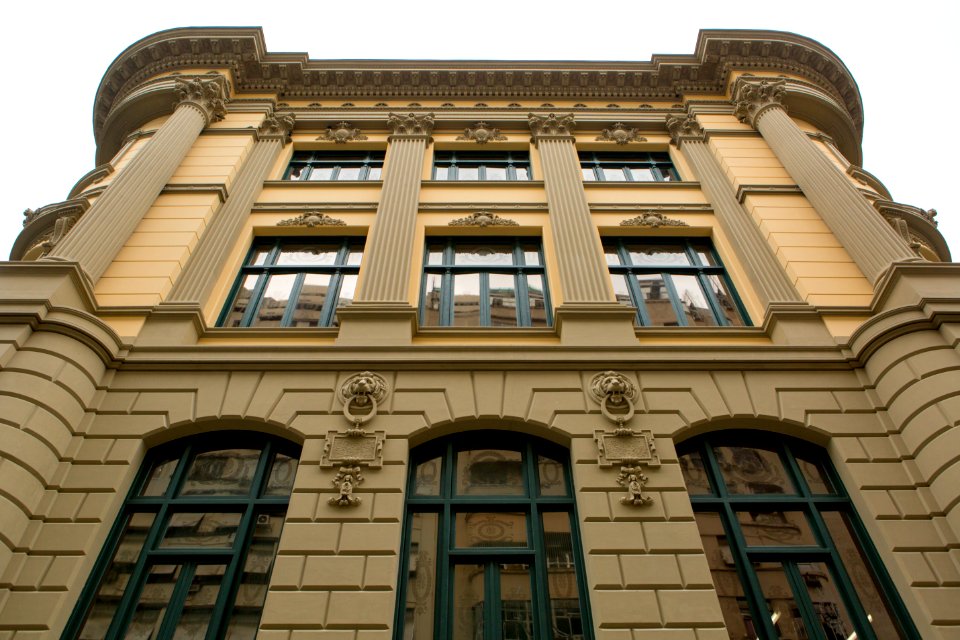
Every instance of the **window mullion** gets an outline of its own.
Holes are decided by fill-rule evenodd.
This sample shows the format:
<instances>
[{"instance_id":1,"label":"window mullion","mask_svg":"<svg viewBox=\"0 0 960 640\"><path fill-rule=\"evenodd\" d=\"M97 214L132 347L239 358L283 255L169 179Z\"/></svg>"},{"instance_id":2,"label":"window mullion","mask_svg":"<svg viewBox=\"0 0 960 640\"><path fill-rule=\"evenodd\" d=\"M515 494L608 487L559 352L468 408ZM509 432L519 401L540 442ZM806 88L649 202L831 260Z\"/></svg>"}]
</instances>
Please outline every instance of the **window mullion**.
<instances>
[{"instance_id":1,"label":"window mullion","mask_svg":"<svg viewBox=\"0 0 960 640\"><path fill-rule=\"evenodd\" d=\"M479 295L480 317L480 322L481 326L490 326L491 320L491 315L489 289L489 271L480 271L479 275L480 287Z\"/></svg>"},{"instance_id":2,"label":"window mullion","mask_svg":"<svg viewBox=\"0 0 960 640\"><path fill-rule=\"evenodd\" d=\"M500 588L499 563L495 560L487 560L485 564L484 576L485 582L485 597L483 617L484 631L483 636L485 640L502 640L502 603Z\"/></svg>"},{"instance_id":3,"label":"window mullion","mask_svg":"<svg viewBox=\"0 0 960 640\"><path fill-rule=\"evenodd\" d=\"M328 283L327 293L324 301L318 321L318 326L323 327L330 327L333 323L333 318L335 314L339 297L339 292L342 279L342 273L339 266L336 271L330 274L330 279Z\"/></svg>"},{"instance_id":4,"label":"window mullion","mask_svg":"<svg viewBox=\"0 0 960 640\"><path fill-rule=\"evenodd\" d=\"M679 326L688 326L686 315L683 307L683 303L677 292L670 272L660 272L662 277L673 307L677 316Z\"/></svg>"},{"instance_id":5,"label":"window mullion","mask_svg":"<svg viewBox=\"0 0 960 640\"><path fill-rule=\"evenodd\" d=\"M164 640L172 638L181 616L182 610L196 571L197 564L192 561L179 565L183 568L181 574L178 578L172 593L161 624L156 636L157 640Z\"/></svg>"},{"instance_id":6,"label":"window mullion","mask_svg":"<svg viewBox=\"0 0 960 640\"><path fill-rule=\"evenodd\" d=\"M818 616L812 604L803 579L795 562L784 560L781 565L793 594L793 599L800 612L801 619L808 636L812 640L828 640L825 636Z\"/></svg>"},{"instance_id":7,"label":"window mullion","mask_svg":"<svg viewBox=\"0 0 960 640\"><path fill-rule=\"evenodd\" d=\"M280 324L281 327L289 327L292 321L298 302L305 276L304 272L300 271L296 275L294 282L289 294L287 305L282 316Z\"/></svg>"}]
</instances>

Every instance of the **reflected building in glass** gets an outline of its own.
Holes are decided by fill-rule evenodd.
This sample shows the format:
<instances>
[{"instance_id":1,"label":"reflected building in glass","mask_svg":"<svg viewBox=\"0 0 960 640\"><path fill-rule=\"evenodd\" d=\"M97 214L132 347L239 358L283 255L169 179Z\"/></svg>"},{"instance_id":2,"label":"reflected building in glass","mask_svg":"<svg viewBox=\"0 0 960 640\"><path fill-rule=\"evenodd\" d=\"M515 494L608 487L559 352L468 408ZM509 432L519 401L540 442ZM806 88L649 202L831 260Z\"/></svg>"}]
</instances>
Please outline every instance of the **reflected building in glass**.
<instances>
[{"instance_id":1,"label":"reflected building in glass","mask_svg":"<svg viewBox=\"0 0 960 640\"><path fill-rule=\"evenodd\" d=\"M305 640L638 640L642 638L878 640L956 638L960 630L960 404L960 278L931 211L896 201L861 158L864 107L852 74L828 47L801 35L769 31L703 30L689 53L633 62L325 60L271 51L257 28L184 28L160 32L133 43L107 68L93 105L96 160L63 201L28 210L8 263L2 263L0 386L0 626L5 638ZM892 140L920 135L907 120ZM43 144L56 145L52 127L39 127Z\"/></svg>"}]
</instances>

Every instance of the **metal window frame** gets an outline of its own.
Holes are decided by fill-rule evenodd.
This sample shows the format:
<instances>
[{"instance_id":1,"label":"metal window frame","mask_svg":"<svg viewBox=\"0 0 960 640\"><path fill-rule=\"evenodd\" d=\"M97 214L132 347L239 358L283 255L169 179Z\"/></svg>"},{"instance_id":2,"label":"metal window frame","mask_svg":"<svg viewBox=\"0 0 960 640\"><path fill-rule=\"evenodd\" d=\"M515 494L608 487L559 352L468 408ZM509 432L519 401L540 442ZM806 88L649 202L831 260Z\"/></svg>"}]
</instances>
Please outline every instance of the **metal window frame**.
<instances>
[{"instance_id":1,"label":"metal window frame","mask_svg":"<svg viewBox=\"0 0 960 640\"><path fill-rule=\"evenodd\" d=\"M680 181L679 175L667 152L600 152L582 151L578 153L581 169L592 170L595 182L651 182ZM650 169L655 180L649 181L644 181L635 180L629 169L644 168ZM621 169L625 179L613 181L607 179L604 172L605 168Z\"/></svg>"},{"instance_id":2,"label":"metal window frame","mask_svg":"<svg viewBox=\"0 0 960 640\"><path fill-rule=\"evenodd\" d=\"M552 326L552 309L547 281L542 242L539 237L494 238L458 237L427 238L425 242L419 310L422 327L440 326L454 326L454 281L457 274L480 273L480 326L484 328L518 328L531 327L530 300L527 275L538 275L542 278L545 319L547 328ZM516 297L516 313L517 323L515 327L491 327L491 314L489 300L489 274L513 274ZM455 265L456 245L475 243L512 247L514 265ZM428 274L441 274L441 291L439 315L440 325L424 325L422 322L426 315ZM526 265L523 245L536 242L540 265ZM429 265L430 247L443 244L443 262L439 265Z\"/></svg>"},{"instance_id":3,"label":"metal window frame","mask_svg":"<svg viewBox=\"0 0 960 640\"><path fill-rule=\"evenodd\" d=\"M378 168L382 171L385 155L384 151L374 150L369 150L362 155L339 152L320 151L310 152L295 152L284 173L283 180L294 181L311 182L310 176L315 168L330 168L334 171L329 179L313 181L314 182L339 181L340 169L347 167L360 167L361 171L359 177L351 182L370 181L369 175L372 169ZM293 173L298 167L301 171L300 177L292 177Z\"/></svg>"},{"instance_id":4,"label":"metal window frame","mask_svg":"<svg viewBox=\"0 0 960 640\"><path fill-rule=\"evenodd\" d=\"M459 181L458 170L460 166L476 167L479 171L478 180L468 180L472 182L488 181L486 174L486 166L496 166L505 168L507 174L506 181L528 181L533 180L529 151L476 152L470 151L462 152L452 151L435 151L431 176L432 180L447 181ZM447 178L437 178L437 170L442 167L447 168ZM525 169L527 174L527 178L519 178L517 172L518 167Z\"/></svg>"}]
</instances>

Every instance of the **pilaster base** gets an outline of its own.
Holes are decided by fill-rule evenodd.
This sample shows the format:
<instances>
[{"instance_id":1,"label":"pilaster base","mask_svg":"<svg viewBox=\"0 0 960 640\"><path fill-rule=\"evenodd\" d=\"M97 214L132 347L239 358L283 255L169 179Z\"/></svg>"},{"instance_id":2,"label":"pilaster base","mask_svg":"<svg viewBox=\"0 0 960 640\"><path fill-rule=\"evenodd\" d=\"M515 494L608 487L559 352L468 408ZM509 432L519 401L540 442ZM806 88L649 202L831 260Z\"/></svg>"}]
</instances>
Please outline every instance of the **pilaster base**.
<instances>
[{"instance_id":1,"label":"pilaster base","mask_svg":"<svg viewBox=\"0 0 960 640\"><path fill-rule=\"evenodd\" d=\"M372 302L353 302L352 304L337 311L340 326L336 344L340 346L401 346L410 345L417 326L417 309L406 303Z\"/></svg>"},{"instance_id":2,"label":"pilaster base","mask_svg":"<svg viewBox=\"0 0 960 640\"><path fill-rule=\"evenodd\" d=\"M636 309L613 302L599 302L595 303L566 303L556 309L556 325L563 346L580 346L597 347L628 346L635 347L638 343L634 328L634 319L636 315Z\"/></svg>"}]
</instances>

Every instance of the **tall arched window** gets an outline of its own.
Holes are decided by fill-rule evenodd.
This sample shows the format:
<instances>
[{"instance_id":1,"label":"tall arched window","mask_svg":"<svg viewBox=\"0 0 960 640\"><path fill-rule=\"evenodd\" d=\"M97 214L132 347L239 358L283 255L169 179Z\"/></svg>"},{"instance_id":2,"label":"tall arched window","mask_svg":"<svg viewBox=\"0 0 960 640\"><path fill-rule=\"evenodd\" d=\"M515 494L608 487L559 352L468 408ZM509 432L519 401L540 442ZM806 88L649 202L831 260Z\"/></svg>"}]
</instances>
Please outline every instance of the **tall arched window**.
<instances>
[{"instance_id":1,"label":"tall arched window","mask_svg":"<svg viewBox=\"0 0 960 640\"><path fill-rule=\"evenodd\" d=\"M711 433L676 447L730 638L853 640L919 638L839 479L823 450L808 443L758 432L728 431Z\"/></svg>"},{"instance_id":2,"label":"tall arched window","mask_svg":"<svg viewBox=\"0 0 960 640\"><path fill-rule=\"evenodd\" d=\"M578 640L592 638L567 453L562 447L500 431L463 434L417 448L412 452L400 587L396 638L406 640Z\"/></svg>"},{"instance_id":3,"label":"tall arched window","mask_svg":"<svg viewBox=\"0 0 960 640\"><path fill-rule=\"evenodd\" d=\"M249 432L219 432L175 442L152 451L141 469L86 588L68 624L64 637L84 640L117 639L220 638L255 639L298 462L299 447L284 441Z\"/></svg>"}]
</instances>

